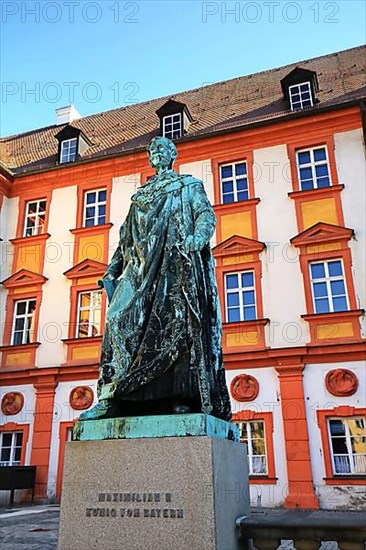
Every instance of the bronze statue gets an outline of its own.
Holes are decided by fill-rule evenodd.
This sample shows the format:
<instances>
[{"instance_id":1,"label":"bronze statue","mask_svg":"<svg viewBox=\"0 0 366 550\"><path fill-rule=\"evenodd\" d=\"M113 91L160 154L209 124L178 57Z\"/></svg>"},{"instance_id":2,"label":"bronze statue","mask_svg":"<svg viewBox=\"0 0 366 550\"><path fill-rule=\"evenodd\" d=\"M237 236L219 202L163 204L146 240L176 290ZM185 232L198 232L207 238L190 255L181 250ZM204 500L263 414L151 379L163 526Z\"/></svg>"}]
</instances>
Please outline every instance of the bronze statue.
<instances>
[{"instance_id":1,"label":"bronze statue","mask_svg":"<svg viewBox=\"0 0 366 550\"><path fill-rule=\"evenodd\" d=\"M212 256L209 243L215 228L215 217L201 181L189 175L179 175L171 168L178 154L174 143L167 138L157 137L150 142L148 149L149 163L157 172L134 194L127 218L120 229L120 241L102 280L110 301L102 347L98 393L99 403L92 409L81 414L81 420L123 416L201 412L227 420L231 419L230 404L222 361L221 338L221 317Z\"/></svg>"}]
</instances>

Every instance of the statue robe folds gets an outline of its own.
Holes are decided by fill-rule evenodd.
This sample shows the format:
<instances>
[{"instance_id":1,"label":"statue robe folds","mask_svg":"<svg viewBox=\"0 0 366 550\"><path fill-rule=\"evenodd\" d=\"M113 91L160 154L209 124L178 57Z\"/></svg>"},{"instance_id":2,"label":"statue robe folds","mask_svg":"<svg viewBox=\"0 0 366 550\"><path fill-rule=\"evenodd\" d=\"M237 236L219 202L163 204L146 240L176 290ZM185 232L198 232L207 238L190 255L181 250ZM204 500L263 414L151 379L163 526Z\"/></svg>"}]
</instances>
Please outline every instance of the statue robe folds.
<instances>
[{"instance_id":1,"label":"statue robe folds","mask_svg":"<svg viewBox=\"0 0 366 550\"><path fill-rule=\"evenodd\" d=\"M201 181L187 175L179 175L171 170L163 175L155 175L134 194L128 215L120 230L120 241L104 277L116 280L116 286L108 308L102 351L98 389L100 399L112 396L119 401L148 401L173 397L198 399L204 413L228 420L231 416L229 399L222 360L221 341L221 317L213 261L209 241L215 229L215 217ZM186 252L185 245L188 235L201 236L206 244L200 252Z\"/></svg>"}]
</instances>

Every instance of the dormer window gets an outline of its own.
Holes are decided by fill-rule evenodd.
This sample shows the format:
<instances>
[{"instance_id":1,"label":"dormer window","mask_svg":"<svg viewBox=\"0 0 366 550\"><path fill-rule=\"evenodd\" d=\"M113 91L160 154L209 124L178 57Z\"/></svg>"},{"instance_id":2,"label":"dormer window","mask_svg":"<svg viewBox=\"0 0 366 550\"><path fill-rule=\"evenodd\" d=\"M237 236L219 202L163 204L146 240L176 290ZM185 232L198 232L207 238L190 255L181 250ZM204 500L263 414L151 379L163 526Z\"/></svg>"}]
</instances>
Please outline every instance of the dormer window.
<instances>
[{"instance_id":1,"label":"dormer window","mask_svg":"<svg viewBox=\"0 0 366 550\"><path fill-rule=\"evenodd\" d=\"M318 102L316 95L319 90L319 87L316 73L313 71L297 67L281 80L281 85L285 100L287 101L288 107L292 111L297 111L313 107Z\"/></svg>"},{"instance_id":2,"label":"dormer window","mask_svg":"<svg viewBox=\"0 0 366 550\"><path fill-rule=\"evenodd\" d=\"M163 117L163 136L172 139L178 138L182 136L182 118L180 113L176 113L178 114L168 115Z\"/></svg>"},{"instance_id":3,"label":"dormer window","mask_svg":"<svg viewBox=\"0 0 366 550\"><path fill-rule=\"evenodd\" d=\"M174 139L182 137L187 132L189 125L193 119L186 105L180 102L170 99L157 110L156 112L160 120L160 135L161 135L170 139Z\"/></svg>"},{"instance_id":4,"label":"dormer window","mask_svg":"<svg viewBox=\"0 0 366 550\"><path fill-rule=\"evenodd\" d=\"M289 87L289 91L290 105L292 111L300 110L306 107L313 107L313 102L310 82L306 82L304 83L296 84Z\"/></svg>"},{"instance_id":5,"label":"dormer window","mask_svg":"<svg viewBox=\"0 0 366 550\"><path fill-rule=\"evenodd\" d=\"M71 162L75 160L77 155L77 138L73 138L71 139L65 140L61 142L61 146L60 163Z\"/></svg>"},{"instance_id":6,"label":"dormer window","mask_svg":"<svg viewBox=\"0 0 366 550\"><path fill-rule=\"evenodd\" d=\"M54 137L59 141L58 154L58 163L63 164L76 161L80 157L81 157L87 148L93 144L90 141L81 130L68 124Z\"/></svg>"}]
</instances>

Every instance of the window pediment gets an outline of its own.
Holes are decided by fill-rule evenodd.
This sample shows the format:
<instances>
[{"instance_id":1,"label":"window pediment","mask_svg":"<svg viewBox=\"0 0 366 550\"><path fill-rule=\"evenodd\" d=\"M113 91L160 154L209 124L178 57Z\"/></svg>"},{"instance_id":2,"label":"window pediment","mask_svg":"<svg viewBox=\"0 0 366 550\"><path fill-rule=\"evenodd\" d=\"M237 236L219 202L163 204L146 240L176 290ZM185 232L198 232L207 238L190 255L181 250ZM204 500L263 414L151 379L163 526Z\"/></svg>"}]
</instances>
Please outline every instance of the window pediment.
<instances>
[{"instance_id":1,"label":"window pediment","mask_svg":"<svg viewBox=\"0 0 366 550\"><path fill-rule=\"evenodd\" d=\"M103 275L107 268L107 265L103 263L90 259L86 259L81 262L75 266L63 273L69 279L76 279L84 277L100 276Z\"/></svg>"},{"instance_id":2,"label":"window pediment","mask_svg":"<svg viewBox=\"0 0 366 550\"><path fill-rule=\"evenodd\" d=\"M213 254L215 258L218 257L236 255L254 254L258 254L264 250L265 246L263 242L236 235L234 235L213 248Z\"/></svg>"},{"instance_id":3,"label":"window pediment","mask_svg":"<svg viewBox=\"0 0 366 550\"><path fill-rule=\"evenodd\" d=\"M21 270L4 280L2 283L3 286L8 289L32 285L32 286L37 285L43 285L48 279L44 276L33 272L26 269L21 269Z\"/></svg>"},{"instance_id":4,"label":"window pediment","mask_svg":"<svg viewBox=\"0 0 366 550\"><path fill-rule=\"evenodd\" d=\"M291 239L290 242L295 246L300 246L323 243L326 243L334 241L347 241L351 239L355 232L351 229L326 223L322 222L318 222L318 223L307 229Z\"/></svg>"}]
</instances>

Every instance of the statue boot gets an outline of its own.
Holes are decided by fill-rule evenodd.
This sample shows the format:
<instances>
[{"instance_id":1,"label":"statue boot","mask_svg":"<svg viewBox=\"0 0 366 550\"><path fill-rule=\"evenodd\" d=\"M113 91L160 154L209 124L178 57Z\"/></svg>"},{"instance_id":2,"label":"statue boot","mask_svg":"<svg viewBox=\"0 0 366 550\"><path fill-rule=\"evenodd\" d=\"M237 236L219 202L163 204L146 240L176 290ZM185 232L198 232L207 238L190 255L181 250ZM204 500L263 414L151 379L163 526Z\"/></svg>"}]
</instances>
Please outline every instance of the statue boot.
<instances>
[{"instance_id":1,"label":"statue boot","mask_svg":"<svg viewBox=\"0 0 366 550\"><path fill-rule=\"evenodd\" d=\"M98 402L95 406L88 410L83 412L79 417L79 420L97 420L107 418L114 418L122 416L121 408L117 401L112 399L105 399Z\"/></svg>"}]
</instances>

